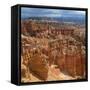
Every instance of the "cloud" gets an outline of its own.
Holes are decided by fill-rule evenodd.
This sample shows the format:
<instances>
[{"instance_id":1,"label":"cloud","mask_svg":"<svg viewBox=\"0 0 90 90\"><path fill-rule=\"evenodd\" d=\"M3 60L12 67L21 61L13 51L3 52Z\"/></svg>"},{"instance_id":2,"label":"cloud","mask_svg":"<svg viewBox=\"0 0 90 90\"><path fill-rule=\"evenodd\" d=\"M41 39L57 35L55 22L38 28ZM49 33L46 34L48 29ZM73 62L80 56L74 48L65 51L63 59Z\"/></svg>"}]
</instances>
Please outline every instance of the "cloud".
<instances>
[{"instance_id":1,"label":"cloud","mask_svg":"<svg viewBox=\"0 0 90 90\"><path fill-rule=\"evenodd\" d=\"M22 8L21 11L22 18L24 15L26 17L27 16L31 17L29 16L54 16L52 17L57 16L61 16L60 11L61 10L58 10L54 9L56 10L51 9L47 9L35 8Z\"/></svg>"},{"instance_id":2,"label":"cloud","mask_svg":"<svg viewBox=\"0 0 90 90\"><path fill-rule=\"evenodd\" d=\"M37 17L35 16L41 17L45 16L43 17L47 16L45 17L74 17L72 16L76 17L74 16L78 17L85 16L85 11L79 11L73 10L69 10L55 9L46 9L42 8L44 9L40 8L32 8L22 7L21 10L21 18L26 17L33 17L31 16L35 17L33 16Z\"/></svg>"}]
</instances>

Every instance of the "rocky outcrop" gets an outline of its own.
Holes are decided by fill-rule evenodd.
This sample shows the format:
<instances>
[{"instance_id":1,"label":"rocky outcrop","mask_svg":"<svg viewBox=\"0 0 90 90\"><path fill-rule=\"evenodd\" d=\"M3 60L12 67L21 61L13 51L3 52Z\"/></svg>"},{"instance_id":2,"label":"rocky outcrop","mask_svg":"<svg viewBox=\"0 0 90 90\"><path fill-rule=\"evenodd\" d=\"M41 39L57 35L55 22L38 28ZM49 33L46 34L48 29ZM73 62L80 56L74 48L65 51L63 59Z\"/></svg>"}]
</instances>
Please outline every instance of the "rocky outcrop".
<instances>
[{"instance_id":1,"label":"rocky outcrop","mask_svg":"<svg viewBox=\"0 0 90 90\"><path fill-rule=\"evenodd\" d=\"M80 55L81 50L80 52L75 54L75 52L79 51L78 50L76 51L73 53L74 52L70 53L72 54L68 53L66 55L62 54L64 55L58 55L56 59L56 63L59 67L61 71L74 77L78 76L81 77L85 77L85 55L84 57L81 53Z\"/></svg>"},{"instance_id":2,"label":"rocky outcrop","mask_svg":"<svg viewBox=\"0 0 90 90\"><path fill-rule=\"evenodd\" d=\"M36 53L31 59L31 61L29 63L29 69L31 73L32 71L33 75L34 75L40 79L42 80L46 80L48 76L48 67L46 61L45 63L45 59L44 61L43 59L40 55Z\"/></svg>"}]
</instances>

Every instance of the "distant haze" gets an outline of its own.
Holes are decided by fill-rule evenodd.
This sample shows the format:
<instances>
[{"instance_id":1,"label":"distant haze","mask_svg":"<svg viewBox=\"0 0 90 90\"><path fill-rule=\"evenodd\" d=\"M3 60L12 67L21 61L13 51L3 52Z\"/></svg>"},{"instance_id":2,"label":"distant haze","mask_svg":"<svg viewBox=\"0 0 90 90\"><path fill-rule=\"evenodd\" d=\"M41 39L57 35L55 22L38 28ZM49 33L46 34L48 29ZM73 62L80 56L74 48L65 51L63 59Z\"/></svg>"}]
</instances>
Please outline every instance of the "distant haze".
<instances>
[{"instance_id":1,"label":"distant haze","mask_svg":"<svg viewBox=\"0 0 90 90\"><path fill-rule=\"evenodd\" d=\"M85 23L85 11L75 10L70 10L56 9L51 9L37 8L32 8L22 7L21 10L21 19L27 19L33 17L46 17L53 18L59 21L61 18L61 20L65 20L70 22L73 21L77 21L78 22L79 21L81 23Z\"/></svg>"}]
</instances>

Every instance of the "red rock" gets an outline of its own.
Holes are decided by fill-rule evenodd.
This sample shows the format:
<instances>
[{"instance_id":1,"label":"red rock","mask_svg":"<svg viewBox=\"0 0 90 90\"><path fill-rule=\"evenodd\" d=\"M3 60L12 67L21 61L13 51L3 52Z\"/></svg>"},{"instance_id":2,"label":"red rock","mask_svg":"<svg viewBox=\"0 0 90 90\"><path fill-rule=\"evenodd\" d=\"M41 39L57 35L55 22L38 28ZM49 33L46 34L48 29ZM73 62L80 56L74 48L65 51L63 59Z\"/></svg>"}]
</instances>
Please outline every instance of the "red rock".
<instances>
[{"instance_id":1,"label":"red rock","mask_svg":"<svg viewBox=\"0 0 90 90\"><path fill-rule=\"evenodd\" d=\"M44 60L42 60L42 59L38 54L33 56L31 61L29 62L29 66L30 72L31 70L33 74L37 76L35 77L37 77L42 80L46 80L48 75L48 68Z\"/></svg>"}]
</instances>

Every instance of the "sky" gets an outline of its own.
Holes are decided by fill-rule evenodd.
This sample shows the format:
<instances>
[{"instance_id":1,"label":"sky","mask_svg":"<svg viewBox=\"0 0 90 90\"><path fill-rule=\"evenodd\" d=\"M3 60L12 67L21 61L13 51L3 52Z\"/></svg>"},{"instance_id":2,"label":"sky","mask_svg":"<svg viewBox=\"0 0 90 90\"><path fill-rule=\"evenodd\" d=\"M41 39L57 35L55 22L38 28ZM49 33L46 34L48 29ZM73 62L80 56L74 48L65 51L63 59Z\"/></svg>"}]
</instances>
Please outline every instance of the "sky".
<instances>
[{"instance_id":1,"label":"sky","mask_svg":"<svg viewBox=\"0 0 90 90\"><path fill-rule=\"evenodd\" d=\"M21 18L35 17L81 17L85 16L85 11L69 10L55 9L50 9L38 8L34 8L22 7L21 10Z\"/></svg>"}]
</instances>

